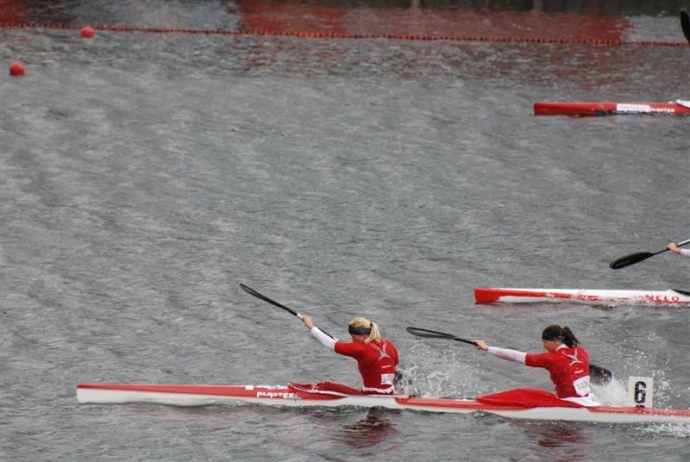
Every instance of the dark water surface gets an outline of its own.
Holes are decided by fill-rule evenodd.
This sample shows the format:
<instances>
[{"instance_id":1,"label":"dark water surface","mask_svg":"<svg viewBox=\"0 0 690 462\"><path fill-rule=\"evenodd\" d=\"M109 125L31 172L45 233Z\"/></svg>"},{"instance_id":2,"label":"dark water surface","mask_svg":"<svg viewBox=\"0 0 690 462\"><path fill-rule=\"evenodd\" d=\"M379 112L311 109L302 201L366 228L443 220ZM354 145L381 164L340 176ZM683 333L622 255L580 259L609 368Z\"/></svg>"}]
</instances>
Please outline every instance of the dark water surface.
<instances>
[{"instance_id":1,"label":"dark water surface","mask_svg":"<svg viewBox=\"0 0 690 462\"><path fill-rule=\"evenodd\" d=\"M406 369L424 395L469 396L524 385L551 388L547 374L495 359L460 344L416 339L403 330L411 324L527 351L539 351L541 328L554 322L571 326L597 363L614 371L617 382L596 392L607 403L625 404L628 376L654 376L656 407L690 408L689 309L564 305L481 307L473 304L474 286L690 289L690 262L667 253L617 272L607 268L610 261L630 252L662 250L669 241L690 238L690 118L633 116L597 118L533 117L532 104L538 100L663 101L690 97L688 47L667 46L306 38L287 36L169 34L99 30L93 40L80 39L78 29L0 28L0 303L1 460L5 461L215 461L236 460L327 461L383 460L584 461L690 461L688 426L622 426L512 422L486 415L464 416L355 409L305 410L223 406L188 409L149 405L87 406L76 403L75 387L78 382L278 384L332 379L357 384L355 364L318 346L294 317L241 291L240 282L311 316L327 331L345 338L347 321L360 314L372 319L398 344ZM273 18L276 30L295 24L290 14L311 15L314 29L336 26L318 18L317 2L293 10L281 2L118 2L118 7L76 2L11 3L18 22L227 29L248 28L248 19ZM624 41L681 41L676 1L651 11L559 11L585 24L625 20ZM363 30L374 12L406 19L426 31L440 10L420 8L416 24L406 9L365 4L345 10L336 24L345 31ZM491 27L512 9L475 10ZM27 65L24 78L11 78L5 70L17 59ZM400 23L377 20L376 34L394 30Z\"/></svg>"}]
</instances>

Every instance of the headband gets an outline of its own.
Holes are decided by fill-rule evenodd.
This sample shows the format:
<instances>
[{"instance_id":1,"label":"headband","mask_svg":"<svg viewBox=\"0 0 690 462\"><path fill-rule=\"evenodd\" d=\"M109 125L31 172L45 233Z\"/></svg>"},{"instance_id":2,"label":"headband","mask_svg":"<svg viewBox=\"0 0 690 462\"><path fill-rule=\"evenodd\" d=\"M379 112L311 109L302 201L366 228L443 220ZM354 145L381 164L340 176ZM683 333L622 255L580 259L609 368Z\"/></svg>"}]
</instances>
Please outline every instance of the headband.
<instances>
[{"instance_id":1,"label":"headband","mask_svg":"<svg viewBox=\"0 0 690 462\"><path fill-rule=\"evenodd\" d=\"M549 330L547 329L543 332L541 337L543 341L563 341L565 338L564 333L553 330Z\"/></svg>"},{"instance_id":2,"label":"headband","mask_svg":"<svg viewBox=\"0 0 690 462\"><path fill-rule=\"evenodd\" d=\"M371 332L371 328L365 328L365 327L349 325L348 330L349 334L354 335L366 335L368 336Z\"/></svg>"}]
</instances>

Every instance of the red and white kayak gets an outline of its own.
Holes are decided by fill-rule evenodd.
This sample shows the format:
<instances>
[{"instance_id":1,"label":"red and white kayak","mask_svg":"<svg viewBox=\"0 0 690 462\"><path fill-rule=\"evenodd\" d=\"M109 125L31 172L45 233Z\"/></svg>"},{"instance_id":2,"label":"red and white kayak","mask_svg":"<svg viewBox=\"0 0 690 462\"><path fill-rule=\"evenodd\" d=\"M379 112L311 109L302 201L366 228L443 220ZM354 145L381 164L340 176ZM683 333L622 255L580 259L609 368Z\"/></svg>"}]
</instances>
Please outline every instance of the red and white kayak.
<instances>
[{"instance_id":1,"label":"red and white kayak","mask_svg":"<svg viewBox=\"0 0 690 462\"><path fill-rule=\"evenodd\" d=\"M295 407L336 407L351 406L371 408L376 407L391 409L464 414L483 412L515 419L600 422L607 423L642 423L657 422L690 424L690 409L671 409L609 406L583 407L568 401L561 400L545 390L522 388L481 396L473 399L432 398L401 395L349 395L338 393L320 392L317 386L293 384L276 386L256 385L237 386L226 385L89 384L85 383L77 386L77 398L80 403L115 404L134 403L150 403L181 406L199 406L225 403L240 404L256 404Z\"/></svg>"},{"instance_id":2,"label":"red and white kayak","mask_svg":"<svg viewBox=\"0 0 690 462\"><path fill-rule=\"evenodd\" d=\"M690 116L690 100L677 100L669 102L631 103L601 102L538 102L534 103L534 115L594 116L625 114L675 115L686 116Z\"/></svg>"},{"instance_id":3,"label":"red and white kayak","mask_svg":"<svg viewBox=\"0 0 690 462\"><path fill-rule=\"evenodd\" d=\"M621 305L664 306L690 307L690 292L674 290L659 291L649 290L607 290L585 289L544 289L522 288L475 288L474 293L476 304L499 303L519 303L572 302L591 305L606 305L610 306Z\"/></svg>"}]
</instances>

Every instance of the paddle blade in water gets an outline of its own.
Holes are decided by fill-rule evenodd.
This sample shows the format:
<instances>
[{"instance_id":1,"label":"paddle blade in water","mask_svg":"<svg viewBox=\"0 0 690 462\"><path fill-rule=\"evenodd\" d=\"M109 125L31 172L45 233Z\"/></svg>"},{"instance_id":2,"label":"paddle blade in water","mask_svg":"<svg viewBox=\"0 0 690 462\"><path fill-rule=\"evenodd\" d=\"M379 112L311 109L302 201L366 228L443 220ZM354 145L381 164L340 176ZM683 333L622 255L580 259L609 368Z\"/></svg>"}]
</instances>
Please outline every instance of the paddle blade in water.
<instances>
[{"instance_id":1,"label":"paddle blade in water","mask_svg":"<svg viewBox=\"0 0 690 462\"><path fill-rule=\"evenodd\" d=\"M612 381L613 374L608 370L604 368L594 365L590 364L589 369L590 375L590 379L593 384L599 385L603 385L607 384Z\"/></svg>"}]
</instances>

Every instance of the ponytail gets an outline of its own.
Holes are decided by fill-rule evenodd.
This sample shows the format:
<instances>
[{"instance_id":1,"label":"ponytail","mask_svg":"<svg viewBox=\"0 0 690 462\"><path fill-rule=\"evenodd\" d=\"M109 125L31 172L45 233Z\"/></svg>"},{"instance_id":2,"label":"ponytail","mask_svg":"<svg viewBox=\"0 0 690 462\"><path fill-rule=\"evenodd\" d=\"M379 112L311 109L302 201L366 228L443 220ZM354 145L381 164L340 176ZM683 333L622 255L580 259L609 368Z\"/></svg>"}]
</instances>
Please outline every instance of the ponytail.
<instances>
[{"instance_id":1,"label":"ponytail","mask_svg":"<svg viewBox=\"0 0 690 462\"><path fill-rule=\"evenodd\" d=\"M565 326L562 329L564 336L564 338L563 343L564 343L570 348L580 345L580 343L569 327Z\"/></svg>"},{"instance_id":2,"label":"ponytail","mask_svg":"<svg viewBox=\"0 0 690 462\"><path fill-rule=\"evenodd\" d=\"M361 317L359 317L351 320L349 324L350 333L352 333L356 330L369 330L369 332L365 343L376 342L380 341L382 339L377 324L366 319Z\"/></svg>"},{"instance_id":3,"label":"ponytail","mask_svg":"<svg viewBox=\"0 0 690 462\"><path fill-rule=\"evenodd\" d=\"M373 322L370 322L371 330L370 334L367 339L366 343L374 342L378 342L382 339L378 328L377 324Z\"/></svg>"}]
</instances>

